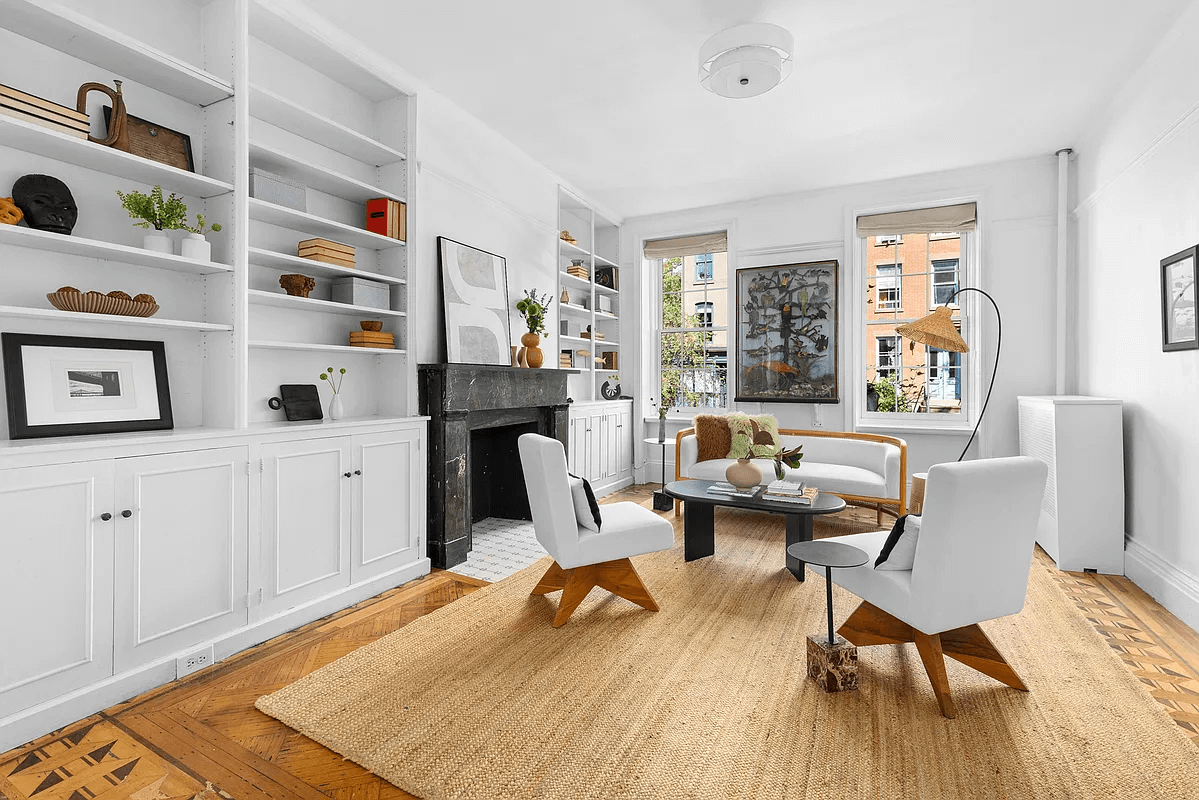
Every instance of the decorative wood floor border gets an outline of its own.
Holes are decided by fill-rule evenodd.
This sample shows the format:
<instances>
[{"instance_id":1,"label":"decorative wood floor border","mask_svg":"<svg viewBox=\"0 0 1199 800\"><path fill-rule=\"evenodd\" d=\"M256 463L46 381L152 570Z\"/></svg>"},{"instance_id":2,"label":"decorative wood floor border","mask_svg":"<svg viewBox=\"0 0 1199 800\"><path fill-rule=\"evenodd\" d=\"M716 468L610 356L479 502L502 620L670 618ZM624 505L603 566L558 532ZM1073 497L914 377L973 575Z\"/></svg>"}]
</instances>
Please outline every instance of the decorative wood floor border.
<instances>
[{"instance_id":1,"label":"decorative wood floor border","mask_svg":"<svg viewBox=\"0 0 1199 800\"><path fill-rule=\"evenodd\" d=\"M283 798L369 800L413 797L253 708L254 700L487 584L483 581L439 571L264 643L182 681L158 688L0 756L0 800L220 800L216 789L235 800L279 800ZM1065 593L1198 746L1199 739L1199 637L1125 578L1059 572L1040 550L1036 562L1049 571ZM874 511L849 509L832 527L836 533L873 528ZM609 500L647 501L651 487L639 487L614 494Z\"/></svg>"}]
</instances>

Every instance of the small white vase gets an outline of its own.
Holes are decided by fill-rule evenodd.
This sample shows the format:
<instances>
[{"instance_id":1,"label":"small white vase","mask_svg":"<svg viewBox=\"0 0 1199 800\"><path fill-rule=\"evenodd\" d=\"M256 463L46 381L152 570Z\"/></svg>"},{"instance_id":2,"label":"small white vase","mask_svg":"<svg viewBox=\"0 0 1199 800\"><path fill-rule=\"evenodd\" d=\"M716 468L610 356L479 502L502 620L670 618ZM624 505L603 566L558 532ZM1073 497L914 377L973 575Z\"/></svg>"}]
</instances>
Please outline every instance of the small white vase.
<instances>
[{"instance_id":1,"label":"small white vase","mask_svg":"<svg viewBox=\"0 0 1199 800\"><path fill-rule=\"evenodd\" d=\"M185 258L205 262L211 261L211 245L202 234L189 233L181 242L180 255Z\"/></svg>"},{"instance_id":2,"label":"small white vase","mask_svg":"<svg viewBox=\"0 0 1199 800\"><path fill-rule=\"evenodd\" d=\"M171 239L165 232L155 230L144 235L143 242L143 249L168 254L174 254L174 247Z\"/></svg>"},{"instance_id":3,"label":"small white vase","mask_svg":"<svg viewBox=\"0 0 1199 800\"><path fill-rule=\"evenodd\" d=\"M328 409L328 415L331 420L341 420L344 416L344 411L341 399L339 394L335 393L330 402Z\"/></svg>"}]
</instances>

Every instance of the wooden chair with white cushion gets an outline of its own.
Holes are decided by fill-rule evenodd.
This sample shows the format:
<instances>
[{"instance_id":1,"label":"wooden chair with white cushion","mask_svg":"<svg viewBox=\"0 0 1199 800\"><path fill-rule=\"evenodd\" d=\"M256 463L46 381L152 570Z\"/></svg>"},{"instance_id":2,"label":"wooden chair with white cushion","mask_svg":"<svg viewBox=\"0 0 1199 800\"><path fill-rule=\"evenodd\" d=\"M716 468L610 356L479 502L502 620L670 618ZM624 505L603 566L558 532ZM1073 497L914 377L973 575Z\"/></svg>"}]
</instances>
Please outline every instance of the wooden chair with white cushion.
<instances>
[{"instance_id":1,"label":"wooden chair with white cushion","mask_svg":"<svg viewBox=\"0 0 1199 800\"><path fill-rule=\"evenodd\" d=\"M561 589L563 594L552 626L559 627L565 623L594 586L598 586L652 611L659 608L629 560L634 556L670 549L674 543L673 524L651 511L629 501L602 505L602 524L599 532L587 530L578 523L571 491L564 447L560 441L535 434L522 434L517 441L537 539L555 560L533 590L532 595L544 595Z\"/></svg>"},{"instance_id":2,"label":"wooden chair with white cushion","mask_svg":"<svg viewBox=\"0 0 1199 800\"><path fill-rule=\"evenodd\" d=\"M929 470L921 522L911 570L883 570L872 566L888 537L888 530L832 538L864 550L870 559L866 566L833 571L832 581L864 600L837 632L857 646L915 642L943 714L951 718L957 716L943 660L946 655L1023 692L1028 689L978 625L982 622L1018 613L1024 606L1047 469L1042 462L1024 456L935 465Z\"/></svg>"}]
</instances>

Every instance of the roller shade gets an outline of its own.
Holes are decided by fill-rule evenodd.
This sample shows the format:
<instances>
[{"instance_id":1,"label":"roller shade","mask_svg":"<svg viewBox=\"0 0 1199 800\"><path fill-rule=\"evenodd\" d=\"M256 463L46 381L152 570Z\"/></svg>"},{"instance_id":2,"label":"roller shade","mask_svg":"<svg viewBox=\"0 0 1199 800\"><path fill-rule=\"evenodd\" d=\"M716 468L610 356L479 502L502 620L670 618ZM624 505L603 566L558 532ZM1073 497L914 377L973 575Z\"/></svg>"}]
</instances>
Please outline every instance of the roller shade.
<instances>
[{"instance_id":1,"label":"roller shade","mask_svg":"<svg viewBox=\"0 0 1199 800\"><path fill-rule=\"evenodd\" d=\"M877 269L877 288L882 289L893 289L898 287L898 270L893 266L880 266Z\"/></svg>"},{"instance_id":2,"label":"roller shade","mask_svg":"<svg viewBox=\"0 0 1199 800\"><path fill-rule=\"evenodd\" d=\"M710 253L727 252L727 232L720 232L667 239L647 241L644 250L645 259L655 260L698 255Z\"/></svg>"},{"instance_id":3,"label":"roller shade","mask_svg":"<svg viewBox=\"0 0 1199 800\"><path fill-rule=\"evenodd\" d=\"M928 234L942 232L963 232L976 230L976 203L963 204L872 215L861 216L857 217L857 236L864 237L897 234Z\"/></svg>"}]
</instances>

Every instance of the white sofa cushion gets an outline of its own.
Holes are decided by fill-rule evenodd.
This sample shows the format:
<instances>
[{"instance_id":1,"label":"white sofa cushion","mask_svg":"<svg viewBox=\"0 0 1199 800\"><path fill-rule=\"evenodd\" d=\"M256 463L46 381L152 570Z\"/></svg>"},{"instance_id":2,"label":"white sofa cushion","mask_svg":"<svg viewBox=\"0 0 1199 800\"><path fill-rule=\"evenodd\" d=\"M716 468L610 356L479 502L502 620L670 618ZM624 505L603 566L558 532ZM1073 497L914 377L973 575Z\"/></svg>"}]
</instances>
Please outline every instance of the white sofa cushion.
<instances>
[{"instance_id":1,"label":"white sofa cushion","mask_svg":"<svg viewBox=\"0 0 1199 800\"><path fill-rule=\"evenodd\" d=\"M578 542L578 563L558 563L565 568L623 558L669 549L674 546L674 529L670 521L635 503L619 502L604 505L602 532L598 533L580 528Z\"/></svg>"},{"instance_id":2,"label":"white sofa cushion","mask_svg":"<svg viewBox=\"0 0 1199 800\"><path fill-rule=\"evenodd\" d=\"M788 477L796 477L809 485L827 492L872 497L886 497L887 484L883 476L859 467L827 463L809 463L806 458L797 469L785 468ZM725 470L736 460L728 459L716 459L693 464L684 477L695 479L717 481L725 481ZM759 467L763 474L761 484L766 485L775 479L772 459L752 459L753 463Z\"/></svg>"}]
</instances>

